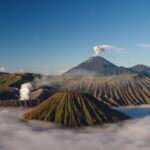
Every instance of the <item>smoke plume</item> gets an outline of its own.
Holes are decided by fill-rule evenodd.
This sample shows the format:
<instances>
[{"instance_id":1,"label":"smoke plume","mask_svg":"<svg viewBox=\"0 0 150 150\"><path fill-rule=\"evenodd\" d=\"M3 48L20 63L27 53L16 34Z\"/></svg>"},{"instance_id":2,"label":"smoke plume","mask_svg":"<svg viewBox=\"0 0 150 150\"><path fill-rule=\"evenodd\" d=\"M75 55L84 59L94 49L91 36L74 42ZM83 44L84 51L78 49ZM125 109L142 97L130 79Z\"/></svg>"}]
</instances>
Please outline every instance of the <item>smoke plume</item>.
<instances>
[{"instance_id":1,"label":"smoke plume","mask_svg":"<svg viewBox=\"0 0 150 150\"><path fill-rule=\"evenodd\" d=\"M98 46L94 46L93 49L94 50L96 55L98 55L105 51L105 49L109 48L113 48L112 47L111 45L96 45Z\"/></svg>"},{"instance_id":2,"label":"smoke plume","mask_svg":"<svg viewBox=\"0 0 150 150\"><path fill-rule=\"evenodd\" d=\"M20 100L29 100L29 97L30 91L32 88L32 84L30 83L25 83L21 85L20 94Z\"/></svg>"},{"instance_id":3,"label":"smoke plume","mask_svg":"<svg viewBox=\"0 0 150 150\"><path fill-rule=\"evenodd\" d=\"M97 45L93 47L94 53L95 51L96 56L100 54L106 50L104 49L111 49L117 52L120 52L125 51L125 48L120 48L110 45L105 44L101 45Z\"/></svg>"}]
</instances>

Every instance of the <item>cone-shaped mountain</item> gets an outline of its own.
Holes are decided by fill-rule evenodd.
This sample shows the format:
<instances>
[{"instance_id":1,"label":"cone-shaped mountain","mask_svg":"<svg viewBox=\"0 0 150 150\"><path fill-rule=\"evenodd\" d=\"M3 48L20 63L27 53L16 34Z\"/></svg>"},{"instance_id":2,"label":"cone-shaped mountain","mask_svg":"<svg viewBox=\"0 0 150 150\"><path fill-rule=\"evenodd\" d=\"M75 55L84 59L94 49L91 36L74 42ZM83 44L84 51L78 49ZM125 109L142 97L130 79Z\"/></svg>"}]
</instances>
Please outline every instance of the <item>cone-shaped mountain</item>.
<instances>
[{"instance_id":1,"label":"cone-shaped mountain","mask_svg":"<svg viewBox=\"0 0 150 150\"><path fill-rule=\"evenodd\" d=\"M83 76L87 75L104 76L109 76L113 75L124 74L132 73L134 72L130 69L123 67L125 68L121 68L110 62L102 57L98 56L94 56L96 57L91 57L77 66L71 69L62 75L68 77L72 76L76 76L80 75Z\"/></svg>"},{"instance_id":2,"label":"cone-shaped mountain","mask_svg":"<svg viewBox=\"0 0 150 150\"><path fill-rule=\"evenodd\" d=\"M50 121L63 126L68 127L69 127L92 126L97 124L101 124L115 122L119 122L117 121L128 119L128 116L127 116L122 113L112 109L110 107L103 103L99 101L90 95L88 94L84 94L72 92L58 92L38 106L29 112L28 112L24 115L25 119L41 120L46 121Z\"/></svg>"}]
</instances>

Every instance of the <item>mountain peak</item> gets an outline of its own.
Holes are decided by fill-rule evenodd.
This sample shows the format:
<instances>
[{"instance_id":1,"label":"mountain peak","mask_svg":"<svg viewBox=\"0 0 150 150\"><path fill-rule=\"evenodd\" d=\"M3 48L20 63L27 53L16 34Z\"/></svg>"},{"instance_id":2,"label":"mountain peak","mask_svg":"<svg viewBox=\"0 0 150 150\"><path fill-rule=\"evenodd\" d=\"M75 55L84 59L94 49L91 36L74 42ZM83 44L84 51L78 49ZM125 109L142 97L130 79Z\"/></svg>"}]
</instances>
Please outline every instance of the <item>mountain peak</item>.
<instances>
[{"instance_id":1,"label":"mountain peak","mask_svg":"<svg viewBox=\"0 0 150 150\"><path fill-rule=\"evenodd\" d=\"M93 56L89 58L82 63L86 63L97 62L103 61L107 61L107 60L100 56Z\"/></svg>"},{"instance_id":2,"label":"mountain peak","mask_svg":"<svg viewBox=\"0 0 150 150\"><path fill-rule=\"evenodd\" d=\"M116 69L118 68L117 66L107 60L102 57L98 56L95 56L91 57L81 63L75 67L71 69L62 75L67 76L73 76L82 75L80 76L85 75L92 75L107 76Z\"/></svg>"},{"instance_id":3,"label":"mountain peak","mask_svg":"<svg viewBox=\"0 0 150 150\"><path fill-rule=\"evenodd\" d=\"M138 64L130 68L138 72L141 72L148 69L149 71L150 69L150 67L147 66L142 64Z\"/></svg>"}]
</instances>

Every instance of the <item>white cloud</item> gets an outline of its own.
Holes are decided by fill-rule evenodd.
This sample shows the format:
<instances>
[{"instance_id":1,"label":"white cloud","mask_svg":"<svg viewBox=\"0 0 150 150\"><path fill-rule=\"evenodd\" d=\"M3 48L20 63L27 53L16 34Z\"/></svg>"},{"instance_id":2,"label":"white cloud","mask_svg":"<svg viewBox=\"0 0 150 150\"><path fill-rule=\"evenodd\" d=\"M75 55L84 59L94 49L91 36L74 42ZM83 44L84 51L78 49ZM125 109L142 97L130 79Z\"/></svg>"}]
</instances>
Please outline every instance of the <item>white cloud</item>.
<instances>
[{"instance_id":1,"label":"white cloud","mask_svg":"<svg viewBox=\"0 0 150 150\"><path fill-rule=\"evenodd\" d=\"M140 43L142 44L137 44L134 46L141 48L150 48L150 44L146 44Z\"/></svg>"},{"instance_id":2,"label":"white cloud","mask_svg":"<svg viewBox=\"0 0 150 150\"><path fill-rule=\"evenodd\" d=\"M19 72L21 73L25 73L25 70L24 69L20 69Z\"/></svg>"},{"instance_id":3,"label":"white cloud","mask_svg":"<svg viewBox=\"0 0 150 150\"><path fill-rule=\"evenodd\" d=\"M35 122L29 122L31 123L23 122L19 121L19 117L22 112L18 110L0 110L0 149L5 150L42 150L40 149L47 150L51 149L54 150L96 150L100 149L105 150L119 150L117 149L126 150L149 150L150 144L150 131L149 133L150 125L150 117L146 117L146 118L128 121L120 124L113 124L107 125L103 127L92 128L88 128L79 130L59 129L51 124Z\"/></svg>"},{"instance_id":4,"label":"white cloud","mask_svg":"<svg viewBox=\"0 0 150 150\"><path fill-rule=\"evenodd\" d=\"M0 66L0 72L5 72L6 70L6 68L2 66L1 68Z\"/></svg>"}]
</instances>

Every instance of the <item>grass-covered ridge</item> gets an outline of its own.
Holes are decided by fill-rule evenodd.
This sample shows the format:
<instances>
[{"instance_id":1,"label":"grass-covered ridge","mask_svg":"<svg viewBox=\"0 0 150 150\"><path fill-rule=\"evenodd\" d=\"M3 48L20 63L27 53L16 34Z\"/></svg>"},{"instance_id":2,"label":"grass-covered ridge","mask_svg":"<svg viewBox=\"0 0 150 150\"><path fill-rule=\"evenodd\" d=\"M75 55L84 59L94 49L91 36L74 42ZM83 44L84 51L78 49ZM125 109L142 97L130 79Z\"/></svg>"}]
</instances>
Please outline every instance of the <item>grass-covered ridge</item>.
<instances>
[{"instance_id":1,"label":"grass-covered ridge","mask_svg":"<svg viewBox=\"0 0 150 150\"><path fill-rule=\"evenodd\" d=\"M29 119L46 121L50 121L63 126L70 127L88 126L92 126L98 124L102 124L106 123L117 122L128 118L127 116L117 111L112 109L104 103L100 102L89 94L84 94L72 92L58 92L38 106L34 109L24 115L25 119Z\"/></svg>"},{"instance_id":2,"label":"grass-covered ridge","mask_svg":"<svg viewBox=\"0 0 150 150\"><path fill-rule=\"evenodd\" d=\"M0 87L8 87L17 82L21 80L23 78L21 76L13 74L3 74L5 75L0 75Z\"/></svg>"}]
</instances>

